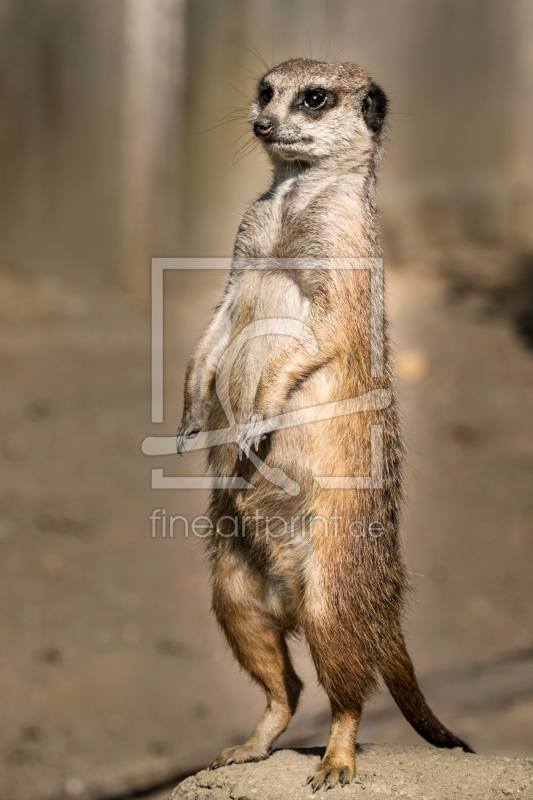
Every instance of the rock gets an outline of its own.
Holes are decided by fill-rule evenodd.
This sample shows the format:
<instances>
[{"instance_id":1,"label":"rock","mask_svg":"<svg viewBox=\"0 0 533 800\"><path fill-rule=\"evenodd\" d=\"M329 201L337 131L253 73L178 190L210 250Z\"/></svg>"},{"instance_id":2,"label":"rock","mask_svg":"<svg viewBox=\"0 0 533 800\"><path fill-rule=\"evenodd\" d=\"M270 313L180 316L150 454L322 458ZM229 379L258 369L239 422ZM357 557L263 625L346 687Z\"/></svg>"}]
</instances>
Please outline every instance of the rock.
<instances>
[{"instance_id":1,"label":"rock","mask_svg":"<svg viewBox=\"0 0 533 800\"><path fill-rule=\"evenodd\" d=\"M506 797L529 800L533 797L533 759L511 759L492 756L467 754L460 750L439 750L435 748L400 745L382 745L364 744L357 747L357 775L352 784L343 788L339 786L327 791L321 789L314 795L306 784L306 779L324 752L323 748L316 748L277 750L265 762L226 766L215 771L204 770L184 780L174 790L168 800L312 800L341 798L347 800L369 799L380 795L386 798L410 798L414 800L489 800Z\"/></svg>"}]
</instances>

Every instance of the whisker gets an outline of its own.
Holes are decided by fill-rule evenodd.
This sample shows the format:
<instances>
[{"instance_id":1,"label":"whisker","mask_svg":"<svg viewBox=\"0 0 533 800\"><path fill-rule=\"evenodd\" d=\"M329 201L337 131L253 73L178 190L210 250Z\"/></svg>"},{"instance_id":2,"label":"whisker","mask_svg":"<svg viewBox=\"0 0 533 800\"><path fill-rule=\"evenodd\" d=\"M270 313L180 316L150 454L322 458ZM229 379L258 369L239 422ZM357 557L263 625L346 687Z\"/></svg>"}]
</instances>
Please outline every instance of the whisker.
<instances>
[{"instance_id":1,"label":"whisker","mask_svg":"<svg viewBox=\"0 0 533 800\"><path fill-rule=\"evenodd\" d=\"M264 59L256 52L246 45L240 42L234 42L228 40L227 43L242 47L252 54L256 58L263 64L265 68L269 71L270 69L268 65ZM262 77L259 75L255 75L256 78Z\"/></svg>"},{"instance_id":2,"label":"whisker","mask_svg":"<svg viewBox=\"0 0 533 800\"><path fill-rule=\"evenodd\" d=\"M200 134L206 133L224 125L245 120L247 120L247 115L240 117L236 117L224 120L209 128L204 130L198 131L199 135Z\"/></svg>"},{"instance_id":3,"label":"whisker","mask_svg":"<svg viewBox=\"0 0 533 800\"><path fill-rule=\"evenodd\" d=\"M248 150L251 151L258 147L262 149L261 145L255 138L251 138L248 142L246 142L239 148L235 154L238 155L239 153L244 154L244 152Z\"/></svg>"},{"instance_id":4,"label":"whisker","mask_svg":"<svg viewBox=\"0 0 533 800\"><path fill-rule=\"evenodd\" d=\"M250 103L252 102L252 98L249 96L245 94L239 88L228 82L228 85L240 94Z\"/></svg>"},{"instance_id":5,"label":"whisker","mask_svg":"<svg viewBox=\"0 0 533 800\"><path fill-rule=\"evenodd\" d=\"M245 79L249 79L251 77L256 81L262 76L258 73L254 72L244 65L237 61L233 62L241 69L245 71L248 74L244 76L238 76Z\"/></svg>"},{"instance_id":6,"label":"whisker","mask_svg":"<svg viewBox=\"0 0 533 800\"><path fill-rule=\"evenodd\" d=\"M253 143L256 143L251 139L245 142L235 151L234 156L238 155L239 153L249 145ZM237 145L237 142L235 142L235 145Z\"/></svg>"},{"instance_id":7,"label":"whisker","mask_svg":"<svg viewBox=\"0 0 533 800\"><path fill-rule=\"evenodd\" d=\"M245 136L250 134L250 131L247 129L238 137L234 143L234 146L236 146L241 139Z\"/></svg>"},{"instance_id":8,"label":"whisker","mask_svg":"<svg viewBox=\"0 0 533 800\"><path fill-rule=\"evenodd\" d=\"M332 59L332 61L335 61L340 54L346 49L353 39L355 34L353 31L352 35L349 40L339 52L335 54L335 55Z\"/></svg>"},{"instance_id":9,"label":"whisker","mask_svg":"<svg viewBox=\"0 0 533 800\"><path fill-rule=\"evenodd\" d=\"M232 166L236 166L239 162L252 153L256 146L256 142L252 142L252 147L244 152L243 153L238 159L233 162Z\"/></svg>"},{"instance_id":10,"label":"whisker","mask_svg":"<svg viewBox=\"0 0 533 800\"><path fill-rule=\"evenodd\" d=\"M245 142L235 153L234 152L232 165L235 165L241 159L237 158L240 154L242 159L244 157L250 152L251 152L256 145L258 143L253 140Z\"/></svg>"},{"instance_id":11,"label":"whisker","mask_svg":"<svg viewBox=\"0 0 533 800\"><path fill-rule=\"evenodd\" d=\"M248 109L248 105L244 107L234 108L226 114L224 118L229 115L232 114L240 112L241 113L247 113ZM231 87L231 84L227 84L230 85Z\"/></svg>"},{"instance_id":12,"label":"whisker","mask_svg":"<svg viewBox=\"0 0 533 800\"><path fill-rule=\"evenodd\" d=\"M254 46L253 50L255 50L256 56L265 67L269 72L271 68L266 61L261 55L258 50L257 47Z\"/></svg>"}]
</instances>

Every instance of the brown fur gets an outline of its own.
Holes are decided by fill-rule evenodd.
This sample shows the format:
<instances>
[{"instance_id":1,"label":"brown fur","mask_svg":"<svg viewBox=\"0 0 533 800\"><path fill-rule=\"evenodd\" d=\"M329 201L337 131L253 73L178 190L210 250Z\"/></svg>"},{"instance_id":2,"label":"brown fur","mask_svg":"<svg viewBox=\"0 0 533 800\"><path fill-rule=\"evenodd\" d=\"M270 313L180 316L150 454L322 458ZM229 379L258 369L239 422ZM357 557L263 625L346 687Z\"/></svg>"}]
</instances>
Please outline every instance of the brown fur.
<instances>
[{"instance_id":1,"label":"brown fur","mask_svg":"<svg viewBox=\"0 0 533 800\"><path fill-rule=\"evenodd\" d=\"M230 444L213 447L208 456L213 474L247 479L255 490L215 490L210 515L218 527L209 544L213 576L213 609L238 661L263 688L267 697L267 711L246 744L222 752L213 766L265 758L294 713L302 685L292 667L285 637L300 631L306 637L320 682L329 696L332 712L331 733L325 756L310 778L313 790L351 781L355 773L355 743L362 707L375 688L380 672L403 713L421 735L437 746L470 748L435 719L420 692L405 645L400 624L407 584L398 541L402 450L396 406L273 431L267 419L279 414L357 396L375 389L393 389L387 344L382 378L371 378L369 314L370 271L327 268L332 265L346 266L345 259L380 256L372 193L382 137L382 120L375 112L373 129L363 110L372 106L366 95L377 89L366 74L353 65L297 60L282 64L261 80L275 92L269 104L253 103L250 121L273 122L273 135L264 142L274 168L273 187L246 210L237 235L234 264L223 299L191 359L187 375L183 421L177 436L180 452L195 431L227 428L228 420L214 388L216 369L229 345L255 320L299 319L308 326L298 338L270 333L245 342L231 365L230 398L235 419L244 426L238 441L247 458ZM383 426L384 460L381 489L320 489L313 476L369 475L370 471L370 425ZM291 495L256 471L250 449L255 441L260 459L299 483L300 493ZM330 91L334 106L313 115L294 104L310 87ZM382 523L383 535L354 537L348 524L365 519ZM246 536L230 537L233 516L246 521ZM285 535L281 518L297 520L292 535ZM296 268L314 258L310 269ZM335 530L324 526L336 517ZM270 259L260 266L253 259Z\"/></svg>"}]
</instances>

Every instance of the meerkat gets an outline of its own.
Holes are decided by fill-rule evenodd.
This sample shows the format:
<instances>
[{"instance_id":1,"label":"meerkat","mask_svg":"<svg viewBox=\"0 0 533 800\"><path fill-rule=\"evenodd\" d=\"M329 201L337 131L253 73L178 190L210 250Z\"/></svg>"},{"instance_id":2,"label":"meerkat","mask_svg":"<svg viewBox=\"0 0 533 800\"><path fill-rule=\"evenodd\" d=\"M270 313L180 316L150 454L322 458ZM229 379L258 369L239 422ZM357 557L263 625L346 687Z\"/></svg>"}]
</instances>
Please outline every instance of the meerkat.
<instances>
[{"instance_id":1,"label":"meerkat","mask_svg":"<svg viewBox=\"0 0 533 800\"><path fill-rule=\"evenodd\" d=\"M309 777L312 790L348 784L355 775L356 738L363 706L376 688L379 673L405 717L422 737L437 747L472 749L440 723L421 694L400 626L408 582L399 547L402 447L386 331L382 330L383 369L372 368L371 270L356 267L381 256L373 196L388 104L385 93L364 71L353 65L294 58L263 75L250 111L250 126L270 158L274 174L271 187L245 211L237 233L232 267L223 296L186 369L184 413L177 435L178 453L192 447L191 439L203 431L214 437L207 457L212 474L228 481L212 493L210 514L214 527L208 542L213 586L213 611L239 663L265 691L268 707L246 743L222 751L212 767L265 759L294 714L302 688L287 647L287 637L301 633L307 641L318 677L331 703L331 729L325 754ZM319 415L314 412L377 390L391 399L361 412ZM372 473L372 428L381 430L382 458L380 484L361 485L351 479ZM239 430L234 444L215 439L232 415Z\"/></svg>"}]
</instances>

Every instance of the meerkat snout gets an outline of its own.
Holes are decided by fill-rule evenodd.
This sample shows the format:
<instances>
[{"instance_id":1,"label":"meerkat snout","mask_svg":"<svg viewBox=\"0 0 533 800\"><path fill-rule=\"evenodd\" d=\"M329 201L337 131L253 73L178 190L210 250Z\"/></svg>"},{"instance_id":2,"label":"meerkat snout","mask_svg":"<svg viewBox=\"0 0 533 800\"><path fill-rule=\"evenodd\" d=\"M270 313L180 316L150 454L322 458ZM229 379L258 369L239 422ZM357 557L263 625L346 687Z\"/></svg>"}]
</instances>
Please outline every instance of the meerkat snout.
<instances>
[{"instance_id":1,"label":"meerkat snout","mask_svg":"<svg viewBox=\"0 0 533 800\"><path fill-rule=\"evenodd\" d=\"M261 138L265 138L269 136L273 133L274 129L274 125L269 119L264 121L256 121L253 126L254 134Z\"/></svg>"}]
</instances>

